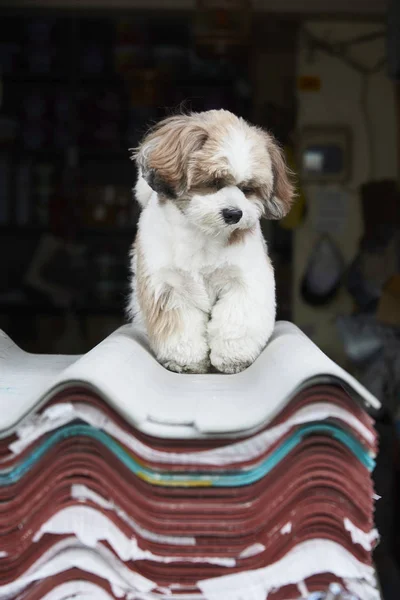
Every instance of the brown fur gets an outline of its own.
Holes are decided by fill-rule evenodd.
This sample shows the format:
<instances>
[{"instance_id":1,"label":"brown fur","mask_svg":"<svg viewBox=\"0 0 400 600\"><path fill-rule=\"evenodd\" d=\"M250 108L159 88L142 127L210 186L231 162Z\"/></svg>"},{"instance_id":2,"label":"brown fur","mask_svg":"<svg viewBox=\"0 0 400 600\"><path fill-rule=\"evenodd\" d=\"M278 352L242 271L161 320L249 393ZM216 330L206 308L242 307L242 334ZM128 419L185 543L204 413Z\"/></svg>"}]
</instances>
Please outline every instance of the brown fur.
<instances>
[{"instance_id":1,"label":"brown fur","mask_svg":"<svg viewBox=\"0 0 400 600\"><path fill-rule=\"evenodd\" d=\"M228 245L234 245L242 243L248 235L250 235L255 231L252 229L237 229L233 231L228 240Z\"/></svg>"},{"instance_id":2,"label":"brown fur","mask_svg":"<svg viewBox=\"0 0 400 600\"><path fill-rule=\"evenodd\" d=\"M271 158L274 177L274 189L270 204L267 203L267 217L277 219L283 218L289 211L295 198L294 187L291 178L291 173L286 164L283 152L278 144L271 135L267 134L267 147ZM270 212L270 217L268 214L268 209Z\"/></svg>"},{"instance_id":3,"label":"brown fur","mask_svg":"<svg viewBox=\"0 0 400 600\"><path fill-rule=\"evenodd\" d=\"M154 291L151 286L150 278L147 274L143 255L140 244L138 237L135 244L136 260L136 283L138 300L143 316L151 343L157 345L164 342L170 336L177 333L181 328L181 319L178 309L168 307L172 290L166 288L158 299L156 298Z\"/></svg>"},{"instance_id":4,"label":"brown fur","mask_svg":"<svg viewBox=\"0 0 400 600\"><path fill-rule=\"evenodd\" d=\"M144 172L151 170L156 171L165 183L178 195L187 188L187 170L190 157L201 148L207 137L207 133L197 121L183 115L169 118L159 123L156 127L145 139L135 154Z\"/></svg>"},{"instance_id":5,"label":"brown fur","mask_svg":"<svg viewBox=\"0 0 400 600\"><path fill-rule=\"evenodd\" d=\"M237 185L241 186L251 183L255 193L248 197L262 200L267 218L277 219L283 217L290 209L294 195L289 171L286 166L283 153L276 141L271 135L237 117L227 110L212 110L207 112L175 116L166 119L157 125L145 138L134 155L145 176L152 170L165 184L166 194L169 190L178 198L187 197L192 192L198 193L214 187L229 185ZM254 165L251 182L241 182L235 181L226 159L220 156L221 142L234 128L241 128L251 143L252 164ZM158 194L163 197L162 185ZM271 165L273 174L271 178Z\"/></svg>"}]
</instances>

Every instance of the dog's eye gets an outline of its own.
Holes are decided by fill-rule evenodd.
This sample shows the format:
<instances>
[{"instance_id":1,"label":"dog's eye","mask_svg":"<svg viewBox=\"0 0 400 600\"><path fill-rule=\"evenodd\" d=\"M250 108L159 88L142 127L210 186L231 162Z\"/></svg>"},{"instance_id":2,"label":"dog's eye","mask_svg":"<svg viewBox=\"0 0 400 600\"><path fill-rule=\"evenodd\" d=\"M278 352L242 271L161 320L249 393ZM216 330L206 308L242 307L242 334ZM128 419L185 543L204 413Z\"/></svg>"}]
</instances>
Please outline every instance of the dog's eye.
<instances>
[{"instance_id":1,"label":"dog's eye","mask_svg":"<svg viewBox=\"0 0 400 600\"><path fill-rule=\"evenodd\" d=\"M218 190L222 189L224 187L222 179L218 178L214 178L212 183L212 187Z\"/></svg>"},{"instance_id":2,"label":"dog's eye","mask_svg":"<svg viewBox=\"0 0 400 600\"><path fill-rule=\"evenodd\" d=\"M256 192L255 188L251 186L249 186L243 185L245 186L240 186L240 189L246 196L249 195L255 194Z\"/></svg>"}]
</instances>

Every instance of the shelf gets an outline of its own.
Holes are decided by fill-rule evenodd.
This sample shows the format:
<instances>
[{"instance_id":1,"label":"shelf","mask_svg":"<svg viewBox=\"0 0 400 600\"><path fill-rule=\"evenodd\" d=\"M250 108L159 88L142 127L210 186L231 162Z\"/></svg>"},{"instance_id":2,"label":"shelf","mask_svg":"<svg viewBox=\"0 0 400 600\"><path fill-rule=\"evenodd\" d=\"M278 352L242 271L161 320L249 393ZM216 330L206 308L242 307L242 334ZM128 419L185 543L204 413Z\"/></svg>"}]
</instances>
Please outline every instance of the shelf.
<instances>
[{"instance_id":1,"label":"shelf","mask_svg":"<svg viewBox=\"0 0 400 600\"><path fill-rule=\"evenodd\" d=\"M134 226L118 227L112 226L114 227L86 227L81 229L78 233L88 235L118 235L135 236L137 228Z\"/></svg>"},{"instance_id":2,"label":"shelf","mask_svg":"<svg viewBox=\"0 0 400 600\"><path fill-rule=\"evenodd\" d=\"M54 158L54 160L59 160L65 156L68 151L68 147L62 148L42 148L34 150L27 149L22 147L18 147L14 145L13 147L0 146L0 153L12 154L14 156L28 157L32 159L42 160ZM128 148L129 144L127 141L126 149L109 148L104 148L93 146L82 146L77 148L78 153L78 157L85 159L89 158L122 160L126 160L127 164L131 164L130 155Z\"/></svg>"},{"instance_id":3,"label":"shelf","mask_svg":"<svg viewBox=\"0 0 400 600\"><path fill-rule=\"evenodd\" d=\"M71 75L67 74L63 76L59 76L50 74L15 73L13 74L3 74L1 78L4 84L30 84L47 85L45 84L69 85L71 81ZM111 73L108 75L96 75L74 74L73 76L74 82L80 85L101 85L105 86L114 85L123 85L124 81L123 77L116 73Z\"/></svg>"},{"instance_id":4,"label":"shelf","mask_svg":"<svg viewBox=\"0 0 400 600\"><path fill-rule=\"evenodd\" d=\"M14 156L28 157L34 160L34 159L42 161L43 160L49 160L54 159L54 161L58 161L66 155L68 148L50 148L46 149L42 148L33 150L27 149L23 147L15 147L15 145L13 149L8 149L8 152Z\"/></svg>"},{"instance_id":5,"label":"shelf","mask_svg":"<svg viewBox=\"0 0 400 600\"><path fill-rule=\"evenodd\" d=\"M117 227L113 226L111 227L83 227L77 230L77 237L80 238L85 235L90 236L129 236L133 238L136 233L136 226ZM47 228L42 226L25 226L12 225L8 226L0 226L0 235L6 235L35 236L39 236L47 233L51 235L51 231Z\"/></svg>"},{"instance_id":6,"label":"shelf","mask_svg":"<svg viewBox=\"0 0 400 600\"><path fill-rule=\"evenodd\" d=\"M77 75L77 83L80 85L102 85L106 86L113 85L126 85L123 77L116 73L113 74L105 75L92 75L94 76L86 75Z\"/></svg>"},{"instance_id":7,"label":"shelf","mask_svg":"<svg viewBox=\"0 0 400 600\"><path fill-rule=\"evenodd\" d=\"M45 227L32 225L19 226L17 225L11 225L7 226L0 226L0 236L9 235L18 235L37 236L46 233L47 229Z\"/></svg>"},{"instance_id":8,"label":"shelf","mask_svg":"<svg viewBox=\"0 0 400 600\"><path fill-rule=\"evenodd\" d=\"M63 316L67 311L63 308L53 306L37 305L33 305L28 303L14 304L2 304L0 301L0 316L26 316L30 317L35 316ZM97 316L101 315L110 316L119 316L124 317L124 312L122 307L116 303L116 306L97 306L94 304L89 307L76 308L73 313L79 316L86 317L90 315Z\"/></svg>"},{"instance_id":9,"label":"shelf","mask_svg":"<svg viewBox=\"0 0 400 600\"><path fill-rule=\"evenodd\" d=\"M128 160L130 164L130 153L128 149L128 142L126 149L111 149L96 147L97 146L89 147L78 147L78 153L80 157L87 158L89 157L104 158L110 159L111 158Z\"/></svg>"},{"instance_id":10,"label":"shelf","mask_svg":"<svg viewBox=\"0 0 400 600\"><path fill-rule=\"evenodd\" d=\"M29 73L25 74L21 73L16 73L14 74L6 74L2 75L1 79L4 85L8 83L15 84L30 84L43 85L47 84L68 85L70 81L70 77L66 75L62 77L48 74L33 74Z\"/></svg>"}]
</instances>

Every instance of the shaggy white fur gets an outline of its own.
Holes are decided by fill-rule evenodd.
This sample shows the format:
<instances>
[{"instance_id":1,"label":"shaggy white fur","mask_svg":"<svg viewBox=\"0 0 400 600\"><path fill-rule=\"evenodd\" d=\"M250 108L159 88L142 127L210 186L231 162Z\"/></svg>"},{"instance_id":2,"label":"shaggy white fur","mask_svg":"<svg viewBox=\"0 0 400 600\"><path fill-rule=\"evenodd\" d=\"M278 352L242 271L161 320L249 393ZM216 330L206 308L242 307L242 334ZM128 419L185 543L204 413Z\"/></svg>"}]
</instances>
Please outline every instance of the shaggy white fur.
<instances>
[{"instance_id":1,"label":"shaggy white fur","mask_svg":"<svg viewBox=\"0 0 400 600\"><path fill-rule=\"evenodd\" d=\"M225 111L211 111L207 113L173 118L161 123L143 142L135 156L139 166L139 177L135 188L137 200L143 208L138 226L138 234L132 254L132 291L129 307L130 316L145 329L157 358L166 368L178 372L205 373L212 366L220 372L237 373L249 366L259 355L273 331L275 319L275 286L273 270L259 223L262 214L276 218L286 213L291 203L292 190L280 152L270 136ZM198 135L202 133L198 144L194 144L194 136ZM286 197L277 197L278 190L284 191Z\"/></svg>"}]
</instances>

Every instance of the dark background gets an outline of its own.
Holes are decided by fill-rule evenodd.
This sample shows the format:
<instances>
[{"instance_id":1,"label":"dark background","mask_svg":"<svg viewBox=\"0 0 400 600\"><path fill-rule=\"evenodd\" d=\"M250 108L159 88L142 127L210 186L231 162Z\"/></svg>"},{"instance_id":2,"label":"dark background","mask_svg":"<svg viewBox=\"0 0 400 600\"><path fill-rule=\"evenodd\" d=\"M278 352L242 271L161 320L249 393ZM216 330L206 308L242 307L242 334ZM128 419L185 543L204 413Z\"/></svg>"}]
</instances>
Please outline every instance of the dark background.
<instances>
[{"instance_id":1,"label":"dark background","mask_svg":"<svg viewBox=\"0 0 400 600\"><path fill-rule=\"evenodd\" d=\"M309 13L294 12L293 3L273 4L273 13L258 3L237 2L243 9L206 12L201 1L184 11L166 2L151 10L115 7L107 11L100 1L82 2L69 9L67 3L19 1L0 6L0 327L25 350L36 352L84 353L125 321L124 309L128 292L129 252L135 236L138 209L131 196L136 174L128 153L154 121L179 110L228 109L273 132L287 152L295 152L298 118L296 65L298 58L298 43L305 21L322 19L373 22L386 38L387 57L377 56L377 69L391 79L398 109L393 128L400 133L400 47L399 0L344 2L311 1ZM384 408L377 422L382 447L375 475L378 493L384 497L377 504L377 523L383 538L375 556L386 600L400 599L400 547L398 449L400 383L400 292L384 294L384 281L377 290L363 269L368 257L380 257L399 231L399 199L397 181L378 182L365 180L357 191L363 211L364 234L353 262L347 265L339 284L352 296L353 307L347 316L356 326L353 341L366 333L372 338L374 351L346 357L345 367L362 379L369 376L369 389L378 389ZM276 223L264 223L264 230L276 271L279 318L296 321L294 307L294 230ZM310 65L315 51L346 61L348 48L310 39ZM382 297L391 317L382 320ZM396 245L397 269L399 274L400 248ZM279 55L282 61L264 60Z\"/></svg>"},{"instance_id":2,"label":"dark background","mask_svg":"<svg viewBox=\"0 0 400 600\"><path fill-rule=\"evenodd\" d=\"M131 193L136 173L128 149L136 146L147 127L157 120L180 109L197 111L223 107L254 121L254 85L252 69L254 57L269 31L268 44L271 49L286 47L294 52L298 22L290 18L269 19L264 15L252 23L250 40L221 54L198 44L195 32L196 23L192 14L169 11L138 12L110 17L103 13L87 14L31 11L30 15L7 10L0 20L0 46L2 66L2 88L0 166L2 211L0 225L0 323L16 341L34 351L85 351L123 321L128 279L128 253L134 237L138 211ZM271 129L283 143L295 124L294 67L292 73L282 73L282 84L288 88L288 106L265 106L258 110L257 123ZM276 234L270 236L270 249L286 260L290 255L291 237L275 227ZM39 276L59 290L44 289L31 274L42 244L45 256L52 254ZM71 348L63 343L64 335L71 324L71 314L79 336ZM72 245L71 257L62 248L54 250L47 234ZM281 314L290 319L290 303L282 291Z\"/></svg>"}]
</instances>

